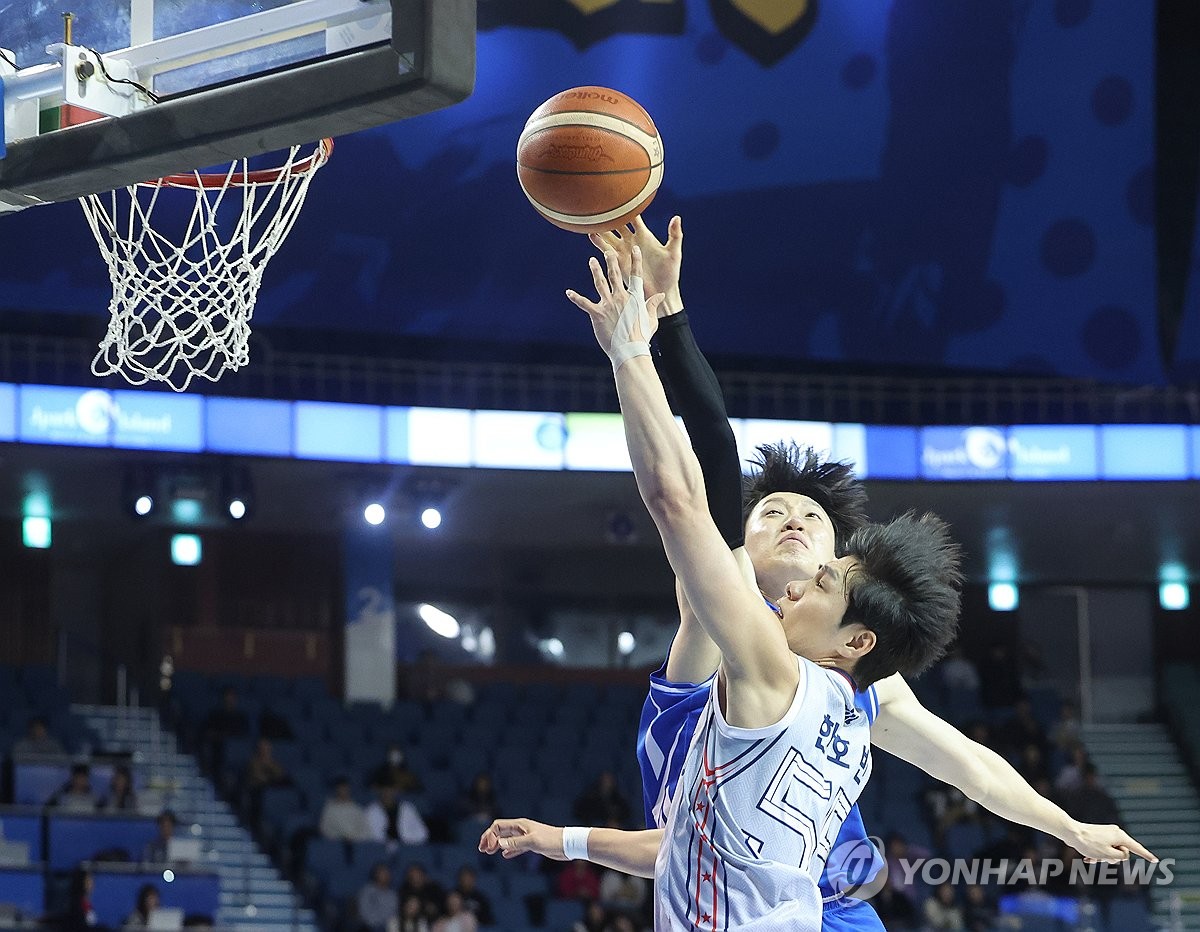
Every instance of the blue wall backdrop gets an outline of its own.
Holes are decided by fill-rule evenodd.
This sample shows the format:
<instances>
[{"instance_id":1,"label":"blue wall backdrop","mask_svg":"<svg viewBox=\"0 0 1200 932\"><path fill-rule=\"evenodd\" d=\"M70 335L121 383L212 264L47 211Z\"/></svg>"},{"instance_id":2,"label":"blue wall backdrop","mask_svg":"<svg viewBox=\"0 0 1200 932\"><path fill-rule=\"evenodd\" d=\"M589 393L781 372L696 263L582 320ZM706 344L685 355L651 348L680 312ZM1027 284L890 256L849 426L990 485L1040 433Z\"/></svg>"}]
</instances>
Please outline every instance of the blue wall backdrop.
<instances>
[{"instance_id":1,"label":"blue wall backdrop","mask_svg":"<svg viewBox=\"0 0 1200 932\"><path fill-rule=\"evenodd\" d=\"M258 329L386 334L484 359L492 352L538 360L582 357L591 342L590 328L561 292L586 286L587 240L552 227L534 214L515 181L514 144L526 117L541 101L567 86L596 83L620 87L649 108L665 140L667 178L646 219L659 232L676 211L685 225L684 294L702 342L730 361L764 357L790 369L811 362L1087 376L1122 382L1156 382L1188 374L1188 365L1164 366L1157 343L1153 200L1154 4L1073 0L856 0L848 2L485 0L479 4L478 81L474 97L450 110L340 140L285 248L269 267L254 322ZM55 205L0 219L0 309L94 315L100 337L109 284L77 206ZM1200 298L1193 294L1178 356L1195 358L1200 315Z\"/></svg>"}]
</instances>

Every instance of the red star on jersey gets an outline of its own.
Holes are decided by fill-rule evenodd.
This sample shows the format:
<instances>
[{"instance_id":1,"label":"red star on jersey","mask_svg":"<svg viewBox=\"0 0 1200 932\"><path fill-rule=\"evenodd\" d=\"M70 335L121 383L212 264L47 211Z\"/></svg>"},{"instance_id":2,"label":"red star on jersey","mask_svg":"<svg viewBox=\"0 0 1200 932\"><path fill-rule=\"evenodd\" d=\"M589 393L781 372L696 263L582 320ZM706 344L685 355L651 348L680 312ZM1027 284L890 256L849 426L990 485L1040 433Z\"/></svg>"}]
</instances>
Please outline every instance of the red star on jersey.
<instances>
[{"instance_id":1,"label":"red star on jersey","mask_svg":"<svg viewBox=\"0 0 1200 932\"><path fill-rule=\"evenodd\" d=\"M712 882L712 875L710 872L706 872L701 875L702 882Z\"/></svg>"},{"instance_id":2,"label":"red star on jersey","mask_svg":"<svg viewBox=\"0 0 1200 932\"><path fill-rule=\"evenodd\" d=\"M704 923L710 922L710 915L707 913L702 913L699 922Z\"/></svg>"}]
</instances>

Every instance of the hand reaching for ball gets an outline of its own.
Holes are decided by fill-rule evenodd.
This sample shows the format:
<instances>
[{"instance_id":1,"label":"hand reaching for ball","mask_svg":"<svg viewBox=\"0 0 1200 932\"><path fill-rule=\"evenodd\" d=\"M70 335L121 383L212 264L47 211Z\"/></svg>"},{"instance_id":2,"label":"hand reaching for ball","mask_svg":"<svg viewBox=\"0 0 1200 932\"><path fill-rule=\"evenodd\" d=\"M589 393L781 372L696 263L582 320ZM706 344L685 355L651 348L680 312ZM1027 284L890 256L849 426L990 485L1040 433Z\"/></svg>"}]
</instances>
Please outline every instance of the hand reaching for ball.
<instances>
[{"instance_id":1,"label":"hand reaching for ball","mask_svg":"<svg viewBox=\"0 0 1200 932\"><path fill-rule=\"evenodd\" d=\"M632 251L635 245L640 248L643 260L643 282L646 299L661 292L665 298L658 306L658 318L677 313L684 308L679 283L682 255L683 234L681 218L675 215L669 223L666 243L659 242L639 215L632 222L619 229L589 235L590 242L602 253L611 250L617 254L624 280L629 281Z\"/></svg>"},{"instance_id":2,"label":"hand reaching for ball","mask_svg":"<svg viewBox=\"0 0 1200 932\"><path fill-rule=\"evenodd\" d=\"M635 244L630 249L630 279L627 287L622 274L618 253L611 249L605 251L606 272L596 258L588 259L598 300L593 302L571 289L566 292L567 298L589 315L597 341L609 356L616 370L626 361L636 355L649 355L648 343L657 328L657 310L664 300L664 294L657 293L646 299L642 284L642 256L640 248Z\"/></svg>"}]
</instances>

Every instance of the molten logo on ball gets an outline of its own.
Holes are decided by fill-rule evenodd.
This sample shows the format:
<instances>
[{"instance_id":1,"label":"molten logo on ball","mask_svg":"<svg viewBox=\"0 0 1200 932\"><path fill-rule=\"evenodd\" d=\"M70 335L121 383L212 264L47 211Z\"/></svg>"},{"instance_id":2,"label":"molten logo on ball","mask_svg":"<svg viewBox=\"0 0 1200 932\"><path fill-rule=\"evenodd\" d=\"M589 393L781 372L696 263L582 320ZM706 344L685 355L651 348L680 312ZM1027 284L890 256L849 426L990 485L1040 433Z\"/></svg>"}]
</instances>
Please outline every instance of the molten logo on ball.
<instances>
[{"instance_id":1,"label":"molten logo on ball","mask_svg":"<svg viewBox=\"0 0 1200 932\"><path fill-rule=\"evenodd\" d=\"M594 162L602 159L611 162L612 158L606 155L602 146L589 145L551 144L546 153L552 158L558 158L570 160L584 160Z\"/></svg>"}]
</instances>

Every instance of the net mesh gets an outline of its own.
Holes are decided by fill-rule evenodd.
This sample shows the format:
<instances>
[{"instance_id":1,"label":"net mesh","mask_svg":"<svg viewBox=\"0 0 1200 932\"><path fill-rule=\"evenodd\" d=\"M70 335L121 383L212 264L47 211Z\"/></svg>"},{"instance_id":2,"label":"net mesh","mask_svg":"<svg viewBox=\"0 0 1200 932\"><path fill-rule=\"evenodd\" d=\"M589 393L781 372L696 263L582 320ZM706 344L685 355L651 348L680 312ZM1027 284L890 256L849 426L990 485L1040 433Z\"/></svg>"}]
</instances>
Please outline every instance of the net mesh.
<instances>
[{"instance_id":1,"label":"net mesh","mask_svg":"<svg viewBox=\"0 0 1200 932\"><path fill-rule=\"evenodd\" d=\"M226 370L237 370L249 360L250 322L265 267L287 237L299 213L314 173L328 160L333 142L323 139L309 155L301 156L302 146L293 147L279 170L251 171L246 159L233 162L226 173L177 175L80 199L84 212L107 265L113 287L108 328L91 366L97 376L120 373L132 384L160 382L183 392L195 377L216 381ZM158 228L152 223L160 198L164 203ZM192 198L190 214L178 206Z\"/></svg>"}]
</instances>

